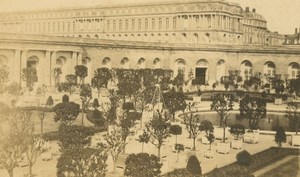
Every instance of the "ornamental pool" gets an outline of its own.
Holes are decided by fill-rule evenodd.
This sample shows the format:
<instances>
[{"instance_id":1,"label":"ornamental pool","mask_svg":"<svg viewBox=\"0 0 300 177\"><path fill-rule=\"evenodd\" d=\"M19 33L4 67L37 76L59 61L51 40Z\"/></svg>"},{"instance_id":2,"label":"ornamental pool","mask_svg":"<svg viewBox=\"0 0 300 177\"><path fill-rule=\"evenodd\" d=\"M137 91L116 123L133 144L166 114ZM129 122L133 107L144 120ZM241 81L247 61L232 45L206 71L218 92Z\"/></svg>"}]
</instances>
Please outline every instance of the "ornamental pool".
<instances>
[{"instance_id":1,"label":"ornamental pool","mask_svg":"<svg viewBox=\"0 0 300 177\"><path fill-rule=\"evenodd\" d=\"M266 118L261 119L258 124L258 128L262 130L268 130L275 131L278 126L282 126L286 131L291 131L289 119L285 117L285 113L281 112L268 112L266 116ZM194 115L198 117L200 121L204 120L208 120L212 122L214 126L215 125L219 125L219 118L216 112L198 112ZM240 113L236 111L231 113L230 114L227 122L228 126L238 123L243 125L247 128L249 128L249 124L247 119L243 119L239 114Z\"/></svg>"}]
</instances>

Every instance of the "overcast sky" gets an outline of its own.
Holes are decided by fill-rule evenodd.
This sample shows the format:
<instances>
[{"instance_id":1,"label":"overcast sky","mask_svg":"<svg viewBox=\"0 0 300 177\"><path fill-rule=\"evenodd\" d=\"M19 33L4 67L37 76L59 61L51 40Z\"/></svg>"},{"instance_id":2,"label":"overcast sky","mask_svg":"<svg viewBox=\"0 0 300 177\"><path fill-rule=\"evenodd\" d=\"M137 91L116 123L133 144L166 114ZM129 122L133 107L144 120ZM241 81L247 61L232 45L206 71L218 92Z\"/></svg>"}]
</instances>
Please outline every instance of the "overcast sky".
<instances>
[{"instance_id":1,"label":"overcast sky","mask_svg":"<svg viewBox=\"0 0 300 177\"><path fill-rule=\"evenodd\" d=\"M300 27L300 0L226 0L231 2L235 2L239 4L244 8L249 5L250 9L256 8L256 12L264 16L268 23L267 26L272 31L277 31L281 33L286 34L294 33L295 27ZM0 11L9 11L24 10L47 9L52 8L81 7L85 7L98 5L109 4L121 4L139 2L139 3L146 2L154 2L171 1L175 0L0 0ZM185 0L178 0L183 1Z\"/></svg>"}]
</instances>

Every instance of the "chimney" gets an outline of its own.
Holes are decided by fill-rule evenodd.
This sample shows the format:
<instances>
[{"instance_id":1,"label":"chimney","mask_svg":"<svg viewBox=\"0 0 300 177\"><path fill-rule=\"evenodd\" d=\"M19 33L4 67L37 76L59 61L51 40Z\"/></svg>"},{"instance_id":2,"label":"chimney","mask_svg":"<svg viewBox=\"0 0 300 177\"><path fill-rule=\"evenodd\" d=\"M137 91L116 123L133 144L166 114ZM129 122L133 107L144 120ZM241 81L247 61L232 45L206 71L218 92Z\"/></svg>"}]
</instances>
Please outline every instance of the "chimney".
<instances>
[{"instance_id":1,"label":"chimney","mask_svg":"<svg viewBox=\"0 0 300 177\"><path fill-rule=\"evenodd\" d=\"M249 11L249 7L246 7L245 12L248 13Z\"/></svg>"},{"instance_id":2,"label":"chimney","mask_svg":"<svg viewBox=\"0 0 300 177\"><path fill-rule=\"evenodd\" d=\"M254 7L252 10L253 13L256 13L256 9Z\"/></svg>"},{"instance_id":3,"label":"chimney","mask_svg":"<svg viewBox=\"0 0 300 177\"><path fill-rule=\"evenodd\" d=\"M298 28L295 28L295 34L299 33L298 32Z\"/></svg>"}]
</instances>

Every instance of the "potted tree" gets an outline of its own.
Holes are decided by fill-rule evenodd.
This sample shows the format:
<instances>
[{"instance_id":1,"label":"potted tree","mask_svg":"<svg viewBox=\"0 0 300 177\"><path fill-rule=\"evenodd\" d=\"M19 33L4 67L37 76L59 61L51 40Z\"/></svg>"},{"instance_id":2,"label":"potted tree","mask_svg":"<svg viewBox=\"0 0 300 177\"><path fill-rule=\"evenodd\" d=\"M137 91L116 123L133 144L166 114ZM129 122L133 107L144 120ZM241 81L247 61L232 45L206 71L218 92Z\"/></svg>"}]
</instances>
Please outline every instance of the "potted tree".
<instances>
[{"instance_id":1,"label":"potted tree","mask_svg":"<svg viewBox=\"0 0 300 177\"><path fill-rule=\"evenodd\" d=\"M274 104L279 105L283 104L282 103L282 95L281 95L285 88L284 86L284 82L281 78L281 75L276 75L276 76L273 80L272 78L272 83L273 87L275 90L276 96L274 102Z\"/></svg>"},{"instance_id":2,"label":"potted tree","mask_svg":"<svg viewBox=\"0 0 300 177\"><path fill-rule=\"evenodd\" d=\"M196 86L197 87L197 91L196 95L193 96L193 101L197 103L201 102L201 95L202 93L200 87L202 85L204 85L204 83L201 83L201 79L200 78L196 78L192 80L192 85Z\"/></svg>"},{"instance_id":3,"label":"potted tree","mask_svg":"<svg viewBox=\"0 0 300 177\"><path fill-rule=\"evenodd\" d=\"M240 138L240 134L241 135L245 134L245 127L243 125L239 124L235 124L233 125L232 125L230 129L230 133L234 134L235 135L236 135L235 139L231 142L231 146L232 148L241 149L242 147L243 142Z\"/></svg>"}]
</instances>

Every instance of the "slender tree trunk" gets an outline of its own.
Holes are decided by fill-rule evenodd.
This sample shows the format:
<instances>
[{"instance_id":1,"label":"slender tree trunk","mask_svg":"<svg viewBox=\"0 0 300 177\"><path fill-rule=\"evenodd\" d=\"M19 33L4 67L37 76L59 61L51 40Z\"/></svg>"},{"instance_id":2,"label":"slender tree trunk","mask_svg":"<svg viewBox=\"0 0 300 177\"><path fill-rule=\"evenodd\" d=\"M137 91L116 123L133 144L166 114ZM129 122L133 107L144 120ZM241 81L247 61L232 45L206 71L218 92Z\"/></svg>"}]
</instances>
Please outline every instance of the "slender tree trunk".
<instances>
[{"instance_id":1,"label":"slender tree trunk","mask_svg":"<svg viewBox=\"0 0 300 177\"><path fill-rule=\"evenodd\" d=\"M43 136L43 119L41 119L41 136Z\"/></svg>"},{"instance_id":2,"label":"slender tree trunk","mask_svg":"<svg viewBox=\"0 0 300 177\"><path fill-rule=\"evenodd\" d=\"M29 167L29 177L30 177L34 176L32 174L32 166L33 166L30 162Z\"/></svg>"},{"instance_id":3,"label":"slender tree trunk","mask_svg":"<svg viewBox=\"0 0 300 177\"><path fill-rule=\"evenodd\" d=\"M116 159L113 163L113 172L115 175L116 171Z\"/></svg>"},{"instance_id":4,"label":"slender tree trunk","mask_svg":"<svg viewBox=\"0 0 300 177\"><path fill-rule=\"evenodd\" d=\"M82 128L84 124L84 103L82 103Z\"/></svg>"},{"instance_id":5,"label":"slender tree trunk","mask_svg":"<svg viewBox=\"0 0 300 177\"><path fill-rule=\"evenodd\" d=\"M176 137L175 146L177 143L177 135L175 135Z\"/></svg>"},{"instance_id":6,"label":"slender tree trunk","mask_svg":"<svg viewBox=\"0 0 300 177\"><path fill-rule=\"evenodd\" d=\"M144 146L144 141L142 144L142 152L143 154Z\"/></svg>"},{"instance_id":7,"label":"slender tree trunk","mask_svg":"<svg viewBox=\"0 0 300 177\"><path fill-rule=\"evenodd\" d=\"M196 149L196 147L195 142L196 138L193 138L193 146L192 150L195 151Z\"/></svg>"},{"instance_id":8,"label":"slender tree trunk","mask_svg":"<svg viewBox=\"0 0 300 177\"><path fill-rule=\"evenodd\" d=\"M9 169L7 170L9 174L9 177L14 177L14 174L13 169Z\"/></svg>"},{"instance_id":9,"label":"slender tree trunk","mask_svg":"<svg viewBox=\"0 0 300 177\"><path fill-rule=\"evenodd\" d=\"M225 131L226 127L224 125L223 127L223 143L225 143Z\"/></svg>"},{"instance_id":10,"label":"slender tree trunk","mask_svg":"<svg viewBox=\"0 0 300 177\"><path fill-rule=\"evenodd\" d=\"M179 152L177 152L177 158L176 162L180 161L179 160Z\"/></svg>"},{"instance_id":11,"label":"slender tree trunk","mask_svg":"<svg viewBox=\"0 0 300 177\"><path fill-rule=\"evenodd\" d=\"M97 95L99 100L100 95L100 91L99 89L97 94L99 95Z\"/></svg>"},{"instance_id":12,"label":"slender tree trunk","mask_svg":"<svg viewBox=\"0 0 300 177\"><path fill-rule=\"evenodd\" d=\"M161 147L158 147L158 157L160 161L160 154L161 152L160 151Z\"/></svg>"}]
</instances>

